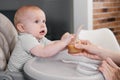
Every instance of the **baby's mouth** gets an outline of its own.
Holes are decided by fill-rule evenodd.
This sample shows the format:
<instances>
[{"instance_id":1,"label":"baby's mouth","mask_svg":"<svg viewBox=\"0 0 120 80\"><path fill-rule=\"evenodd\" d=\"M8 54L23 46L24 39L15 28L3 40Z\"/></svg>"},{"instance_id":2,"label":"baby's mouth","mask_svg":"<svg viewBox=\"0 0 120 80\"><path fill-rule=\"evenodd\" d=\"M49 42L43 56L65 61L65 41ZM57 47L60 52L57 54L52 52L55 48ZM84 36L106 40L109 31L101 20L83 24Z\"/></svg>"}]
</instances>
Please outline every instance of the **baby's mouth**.
<instances>
[{"instance_id":1,"label":"baby's mouth","mask_svg":"<svg viewBox=\"0 0 120 80\"><path fill-rule=\"evenodd\" d=\"M44 34L46 32L43 30L39 32L41 33L39 34Z\"/></svg>"}]
</instances>

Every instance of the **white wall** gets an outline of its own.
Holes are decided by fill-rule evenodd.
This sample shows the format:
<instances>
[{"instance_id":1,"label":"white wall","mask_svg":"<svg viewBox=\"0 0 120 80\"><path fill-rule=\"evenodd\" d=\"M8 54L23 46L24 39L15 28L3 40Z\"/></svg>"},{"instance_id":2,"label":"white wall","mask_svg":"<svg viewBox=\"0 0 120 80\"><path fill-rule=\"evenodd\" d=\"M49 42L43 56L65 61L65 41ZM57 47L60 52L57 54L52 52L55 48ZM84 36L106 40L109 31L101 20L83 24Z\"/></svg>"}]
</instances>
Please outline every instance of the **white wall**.
<instances>
[{"instance_id":1,"label":"white wall","mask_svg":"<svg viewBox=\"0 0 120 80\"><path fill-rule=\"evenodd\" d=\"M94 1L90 0L74 0L73 3L74 7L73 5L74 12L73 15L74 13L74 33L80 25L81 25L85 26L82 28L87 29L92 29L93 23L92 16L93 18L92 14L93 16L92 12L93 14L93 8L92 10L93 6L92 8L93 3L92 2Z\"/></svg>"}]
</instances>

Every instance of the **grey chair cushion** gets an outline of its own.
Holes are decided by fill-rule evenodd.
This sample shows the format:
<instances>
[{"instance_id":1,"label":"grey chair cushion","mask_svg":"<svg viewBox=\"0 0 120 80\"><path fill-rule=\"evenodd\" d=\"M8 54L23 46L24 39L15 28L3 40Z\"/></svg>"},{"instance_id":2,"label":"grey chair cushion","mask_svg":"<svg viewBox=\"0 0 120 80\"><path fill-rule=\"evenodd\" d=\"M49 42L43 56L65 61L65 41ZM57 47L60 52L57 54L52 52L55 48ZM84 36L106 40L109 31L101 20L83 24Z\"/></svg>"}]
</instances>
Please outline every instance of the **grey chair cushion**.
<instances>
[{"instance_id":1,"label":"grey chair cushion","mask_svg":"<svg viewBox=\"0 0 120 80\"><path fill-rule=\"evenodd\" d=\"M1 48L0 46L0 71L4 71L6 66L6 60L5 55L2 49Z\"/></svg>"},{"instance_id":2,"label":"grey chair cushion","mask_svg":"<svg viewBox=\"0 0 120 80\"><path fill-rule=\"evenodd\" d=\"M1 13L0 14L0 32L3 33L3 34L5 37L8 43L10 50L11 53L15 45L17 39L17 35L18 35L16 30L14 26L10 20L5 16Z\"/></svg>"},{"instance_id":3,"label":"grey chair cushion","mask_svg":"<svg viewBox=\"0 0 120 80\"><path fill-rule=\"evenodd\" d=\"M1 54L0 56L3 60L5 56L5 58L7 61L10 56L9 48L8 43L6 39L2 33L0 31L0 42ZM2 50L4 54L4 55L3 57Z\"/></svg>"}]
</instances>

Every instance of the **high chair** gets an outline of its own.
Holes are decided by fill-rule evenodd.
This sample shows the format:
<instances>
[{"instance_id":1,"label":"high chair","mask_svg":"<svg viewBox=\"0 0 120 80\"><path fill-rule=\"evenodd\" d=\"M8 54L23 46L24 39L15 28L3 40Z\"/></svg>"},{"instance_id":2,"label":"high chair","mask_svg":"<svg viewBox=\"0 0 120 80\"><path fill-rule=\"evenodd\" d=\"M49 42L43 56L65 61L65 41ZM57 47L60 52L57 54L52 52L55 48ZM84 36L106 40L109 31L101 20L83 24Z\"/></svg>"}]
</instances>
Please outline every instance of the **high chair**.
<instances>
[{"instance_id":1,"label":"high chair","mask_svg":"<svg viewBox=\"0 0 120 80\"><path fill-rule=\"evenodd\" d=\"M4 15L1 13L0 14L0 80L25 80L23 74L20 72L10 72L6 70L7 64L9 60L11 53L14 48L15 44L16 43L18 34L14 26L10 20Z\"/></svg>"}]
</instances>

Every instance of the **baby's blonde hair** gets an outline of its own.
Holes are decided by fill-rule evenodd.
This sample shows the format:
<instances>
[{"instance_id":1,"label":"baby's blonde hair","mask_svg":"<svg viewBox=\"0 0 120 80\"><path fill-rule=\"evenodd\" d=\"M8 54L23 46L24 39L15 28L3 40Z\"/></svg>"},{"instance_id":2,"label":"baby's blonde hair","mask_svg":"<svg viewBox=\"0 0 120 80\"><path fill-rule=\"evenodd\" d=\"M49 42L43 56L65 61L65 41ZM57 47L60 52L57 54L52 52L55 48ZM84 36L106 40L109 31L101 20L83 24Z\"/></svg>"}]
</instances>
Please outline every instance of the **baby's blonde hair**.
<instances>
[{"instance_id":1,"label":"baby's blonde hair","mask_svg":"<svg viewBox=\"0 0 120 80\"><path fill-rule=\"evenodd\" d=\"M21 7L16 11L14 18L14 23L15 27L18 23L20 23L22 18L24 17L28 10L43 10L37 6L33 5L26 5Z\"/></svg>"}]
</instances>

